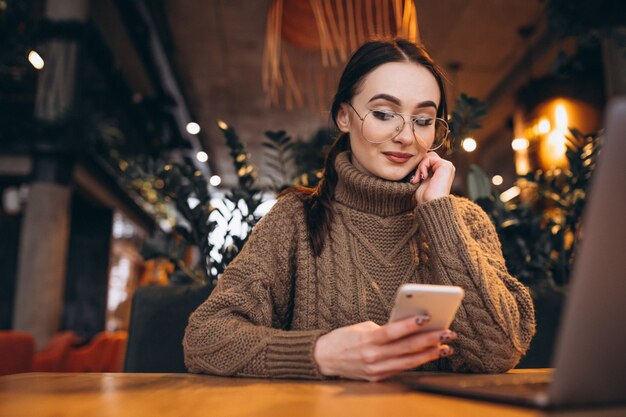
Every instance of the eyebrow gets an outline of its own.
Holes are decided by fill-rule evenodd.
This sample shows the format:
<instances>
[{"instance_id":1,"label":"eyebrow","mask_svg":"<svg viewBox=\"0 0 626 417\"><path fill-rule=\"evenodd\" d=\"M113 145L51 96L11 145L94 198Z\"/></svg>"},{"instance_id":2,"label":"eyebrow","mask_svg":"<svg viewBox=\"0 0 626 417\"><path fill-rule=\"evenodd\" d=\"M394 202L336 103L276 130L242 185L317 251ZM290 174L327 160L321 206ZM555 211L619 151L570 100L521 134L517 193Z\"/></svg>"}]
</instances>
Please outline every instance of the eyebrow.
<instances>
[{"instance_id":1,"label":"eyebrow","mask_svg":"<svg viewBox=\"0 0 626 417\"><path fill-rule=\"evenodd\" d=\"M377 94L372 97L368 102L368 103L378 99L383 99L391 102L397 105L401 105L401 101L397 98L389 94L381 93L382 94ZM430 100L426 100L418 103L415 107L418 108L433 107L437 111L437 106L434 102Z\"/></svg>"}]
</instances>

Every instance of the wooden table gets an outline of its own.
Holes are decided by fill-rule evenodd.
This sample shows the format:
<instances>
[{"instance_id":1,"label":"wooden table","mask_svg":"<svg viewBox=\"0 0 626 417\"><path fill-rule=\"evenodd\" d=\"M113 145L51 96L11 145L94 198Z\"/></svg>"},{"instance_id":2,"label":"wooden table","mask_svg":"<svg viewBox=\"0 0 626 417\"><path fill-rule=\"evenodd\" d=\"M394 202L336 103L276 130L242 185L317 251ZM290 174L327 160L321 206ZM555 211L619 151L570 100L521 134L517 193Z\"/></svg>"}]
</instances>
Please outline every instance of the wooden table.
<instances>
[{"instance_id":1,"label":"wooden table","mask_svg":"<svg viewBox=\"0 0 626 417\"><path fill-rule=\"evenodd\" d=\"M107 416L203 417L266 416L276 417L339 416L346 417L389 416L436 417L459 416L467 417L540 416L549 415L536 410L411 391L397 379L379 383L340 381L311 382L307 381L228 378L186 374L66 373L29 373L0 377L0 417L15 417L75 416L84 417ZM560 416L626 416L626 410L610 409L554 414Z\"/></svg>"}]
</instances>

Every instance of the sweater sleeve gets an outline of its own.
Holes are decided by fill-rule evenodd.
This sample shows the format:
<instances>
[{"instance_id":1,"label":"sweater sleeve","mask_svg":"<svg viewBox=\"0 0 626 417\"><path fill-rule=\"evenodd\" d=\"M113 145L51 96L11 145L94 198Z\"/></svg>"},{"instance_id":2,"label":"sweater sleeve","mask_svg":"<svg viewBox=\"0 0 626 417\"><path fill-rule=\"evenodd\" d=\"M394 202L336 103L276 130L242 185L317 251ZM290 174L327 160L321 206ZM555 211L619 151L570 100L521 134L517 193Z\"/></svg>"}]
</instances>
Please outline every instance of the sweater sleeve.
<instances>
[{"instance_id":1,"label":"sweater sleeve","mask_svg":"<svg viewBox=\"0 0 626 417\"><path fill-rule=\"evenodd\" d=\"M480 207L466 199L450 196L446 196L418 206L415 211L431 253L429 257L435 264L436 281L441 284L462 286L465 291L465 298L451 327L459 336L454 344L455 354L438 362L441 369L464 372L504 372L514 367L525 353L535 332L534 308L528 289L508 273L497 234L495 228L486 214Z\"/></svg>"},{"instance_id":2,"label":"sweater sleeve","mask_svg":"<svg viewBox=\"0 0 626 417\"><path fill-rule=\"evenodd\" d=\"M313 350L316 340L324 331L320 330L300 331L288 330L291 312L294 269L293 259L297 244L297 218L302 205L296 197L288 195L280 199L255 227L242 251L223 273L210 297L193 312L186 327L183 343L185 364L190 372L232 376L273 377L317 379L322 378L313 359Z\"/></svg>"}]
</instances>

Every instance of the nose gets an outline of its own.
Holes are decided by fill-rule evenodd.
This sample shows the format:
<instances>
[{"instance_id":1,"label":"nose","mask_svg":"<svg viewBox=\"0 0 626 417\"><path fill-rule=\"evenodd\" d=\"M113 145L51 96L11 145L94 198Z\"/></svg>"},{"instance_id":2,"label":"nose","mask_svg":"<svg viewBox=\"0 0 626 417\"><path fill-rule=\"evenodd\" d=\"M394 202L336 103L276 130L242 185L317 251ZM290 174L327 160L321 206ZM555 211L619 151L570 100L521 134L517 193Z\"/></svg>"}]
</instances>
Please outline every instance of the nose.
<instances>
[{"instance_id":1,"label":"nose","mask_svg":"<svg viewBox=\"0 0 626 417\"><path fill-rule=\"evenodd\" d=\"M405 119L404 122L398 133L393 140L396 142L401 143L406 145L416 140L414 132L412 128L412 123L410 122L407 123Z\"/></svg>"}]
</instances>

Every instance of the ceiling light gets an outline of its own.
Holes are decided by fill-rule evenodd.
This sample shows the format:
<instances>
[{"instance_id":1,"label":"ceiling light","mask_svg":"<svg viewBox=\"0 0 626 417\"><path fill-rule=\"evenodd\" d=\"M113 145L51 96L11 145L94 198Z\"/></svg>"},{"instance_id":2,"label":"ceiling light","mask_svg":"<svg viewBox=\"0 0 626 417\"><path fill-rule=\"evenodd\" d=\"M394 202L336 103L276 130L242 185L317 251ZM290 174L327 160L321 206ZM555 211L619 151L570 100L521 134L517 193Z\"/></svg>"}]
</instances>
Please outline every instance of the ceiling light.
<instances>
[{"instance_id":1,"label":"ceiling light","mask_svg":"<svg viewBox=\"0 0 626 417\"><path fill-rule=\"evenodd\" d=\"M212 177L211 175L209 182L211 185L216 187L220 185L222 180L221 181L221 177L217 175L213 175Z\"/></svg>"},{"instance_id":2,"label":"ceiling light","mask_svg":"<svg viewBox=\"0 0 626 417\"><path fill-rule=\"evenodd\" d=\"M197 160L201 162L207 162L208 160L208 155L207 153L203 151L199 151L196 155Z\"/></svg>"},{"instance_id":3,"label":"ceiling light","mask_svg":"<svg viewBox=\"0 0 626 417\"><path fill-rule=\"evenodd\" d=\"M529 147L529 143L528 139L522 138L517 138L512 141L511 145L513 150L517 151L521 151L526 149Z\"/></svg>"},{"instance_id":4,"label":"ceiling light","mask_svg":"<svg viewBox=\"0 0 626 417\"><path fill-rule=\"evenodd\" d=\"M228 128L228 124L221 120L218 120L217 123L218 127L223 130L227 130Z\"/></svg>"},{"instance_id":5,"label":"ceiling light","mask_svg":"<svg viewBox=\"0 0 626 417\"><path fill-rule=\"evenodd\" d=\"M462 141L462 145L463 149L467 152L472 152L477 149L477 144L476 140L470 137L467 137Z\"/></svg>"},{"instance_id":6,"label":"ceiling light","mask_svg":"<svg viewBox=\"0 0 626 417\"><path fill-rule=\"evenodd\" d=\"M33 66L35 68L40 71L44 66L44 61L42 57L35 51L31 50L28 55L28 59L29 61Z\"/></svg>"},{"instance_id":7,"label":"ceiling light","mask_svg":"<svg viewBox=\"0 0 626 417\"><path fill-rule=\"evenodd\" d=\"M502 184L503 182L503 177L499 175L496 175L492 177L492 183L497 186Z\"/></svg>"},{"instance_id":8,"label":"ceiling light","mask_svg":"<svg viewBox=\"0 0 626 417\"><path fill-rule=\"evenodd\" d=\"M193 135L195 135L199 133L200 132L200 128L199 124L194 122L191 122L187 124L186 127L187 132Z\"/></svg>"}]
</instances>

